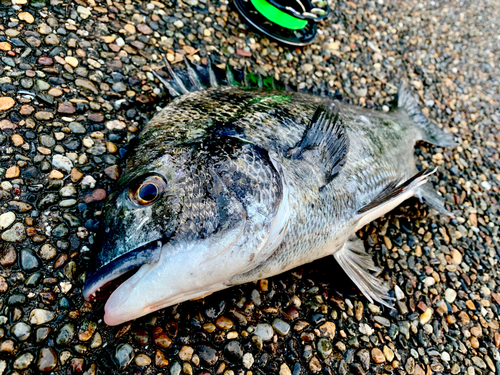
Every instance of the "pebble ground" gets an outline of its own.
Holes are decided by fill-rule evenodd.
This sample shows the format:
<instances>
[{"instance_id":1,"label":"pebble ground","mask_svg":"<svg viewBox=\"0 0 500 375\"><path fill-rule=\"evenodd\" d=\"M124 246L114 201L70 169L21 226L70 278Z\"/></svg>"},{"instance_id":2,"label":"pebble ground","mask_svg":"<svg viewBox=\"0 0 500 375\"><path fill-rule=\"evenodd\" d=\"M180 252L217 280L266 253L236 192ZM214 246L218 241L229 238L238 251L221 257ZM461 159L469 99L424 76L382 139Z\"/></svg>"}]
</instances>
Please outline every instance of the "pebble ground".
<instances>
[{"instance_id":1,"label":"pebble ground","mask_svg":"<svg viewBox=\"0 0 500 375\"><path fill-rule=\"evenodd\" d=\"M313 45L300 49L286 49L247 29L227 2L202 0L122 1L0 0L0 347L0 374L208 374L240 375L261 374L297 375L302 374L500 374L499 334L500 292L498 229L500 166L499 161L500 123L500 4L497 0L469 1L392 0L332 2L333 11ZM196 63L206 63L209 53L239 69L245 66L303 87L319 86L322 81L352 103L387 111L402 77L415 88L424 112L460 142L456 149L440 149L421 144L417 151L420 166L439 165L440 169L433 181L456 218L442 217L414 199L359 232L398 299L394 312L368 303L345 279L333 260L327 259L268 280L229 289L196 302L188 302L118 327L107 327L102 320L102 303L83 302L81 291L102 203L120 173L126 146L146 122L168 99L148 69L161 66L160 55L180 66L183 54Z\"/></svg>"}]
</instances>

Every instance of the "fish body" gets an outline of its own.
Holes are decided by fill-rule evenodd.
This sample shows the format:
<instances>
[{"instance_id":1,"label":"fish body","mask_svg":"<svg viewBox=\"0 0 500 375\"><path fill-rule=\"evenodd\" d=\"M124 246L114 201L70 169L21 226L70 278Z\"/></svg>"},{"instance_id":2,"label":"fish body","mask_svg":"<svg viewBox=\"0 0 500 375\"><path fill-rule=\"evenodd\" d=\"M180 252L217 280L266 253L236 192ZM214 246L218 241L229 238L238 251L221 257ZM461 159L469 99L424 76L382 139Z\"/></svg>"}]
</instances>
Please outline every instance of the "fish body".
<instances>
[{"instance_id":1,"label":"fish body","mask_svg":"<svg viewBox=\"0 0 500 375\"><path fill-rule=\"evenodd\" d=\"M276 91L257 88L226 86L197 90L178 97L157 114L144 128L133 152L127 159L125 172L104 207L99 246L93 260L94 264L84 289L84 298L89 299L106 284L126 272L137 271L115 290L106 303L104 320L112 326L171 305L206 295L231 286L269 277L332 254L369 300L388 303L387 287L372 274L376 268L362 246L352 237L359 228L390 210L409 197L418 195L442 212L447 213L433 189L426 184L428 171L417 172L412 149L419 139L445 146L453 146L452 138L430 123L421 113L406 88L400 90L399 109L389 113L373 111L306 93Z\"/></svg>"}]
</instances>

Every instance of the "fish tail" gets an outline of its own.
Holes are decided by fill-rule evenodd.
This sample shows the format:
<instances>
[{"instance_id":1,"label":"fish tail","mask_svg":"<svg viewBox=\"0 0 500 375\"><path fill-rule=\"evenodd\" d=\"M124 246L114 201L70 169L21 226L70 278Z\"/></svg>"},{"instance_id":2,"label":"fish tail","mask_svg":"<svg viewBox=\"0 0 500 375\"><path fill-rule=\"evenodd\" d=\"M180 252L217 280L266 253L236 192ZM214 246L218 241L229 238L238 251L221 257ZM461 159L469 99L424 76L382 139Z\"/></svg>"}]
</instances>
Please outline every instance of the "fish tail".
<instances>
[{"instance_id":1,"label":"fish tail","mask_svg":"<svg viewBox=\"0 0 500 375\"><path fill-rule=\"evenodd\" d=\"M430 122L428 118L421 111L419 106L413 95L413 90L405 86L404 82L401 82L398 88L397 104L398 108L404 109L412 121L414 125L420 129L421 133L421 137L420 139L440 147L455 147L457 144L451 135L447 134L437 126Z\"/></svg>"}]
</instances>

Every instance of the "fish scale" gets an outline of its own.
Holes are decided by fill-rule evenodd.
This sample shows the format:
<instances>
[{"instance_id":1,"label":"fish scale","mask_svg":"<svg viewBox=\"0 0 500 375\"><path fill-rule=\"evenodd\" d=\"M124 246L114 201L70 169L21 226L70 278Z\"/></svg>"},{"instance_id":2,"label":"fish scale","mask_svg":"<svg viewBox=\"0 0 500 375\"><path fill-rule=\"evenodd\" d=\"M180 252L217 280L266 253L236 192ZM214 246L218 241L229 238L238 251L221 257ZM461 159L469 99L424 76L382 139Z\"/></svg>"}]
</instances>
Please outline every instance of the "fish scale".
<instances>
[{"instance_id":1,"label":"fish scale","mask_svg":"<svg viewBox=\"0 0 500 375\"><path fill-rule=\"evenodd\" d=\"M159 78L175 98L146 125L126 163L126 169L104 208L100 236L101 244L94 254L94 266L84 288L84 296L89 300L102 285L133 269L138 270L113 292L106 303L104 320L109 324L115 325L167 306L203 296L234 285L269 277L332 254L369 300L390 306L389 287L373 275L378 270L353 234L364 225L389 211L406 199L416 195L444 214L449 214L433 189L426 184L432 171L417 171L412 150L418 140L425 140L444 147L454 145L453 139L422 116L410 92L401 85L399 92L399 108L389 113L373 111L306 93L272 90L275 84L243 74L227 72L227 81L243 76L244 87L222 86L219 74L209 67L188 68L187 73L178 74L168 66L172 79ZM140 198L140 187L155 194ZM148 181L163 181L158 187ZM207 81L214 87L203 88Z\"/></svg>"}]
</instances>

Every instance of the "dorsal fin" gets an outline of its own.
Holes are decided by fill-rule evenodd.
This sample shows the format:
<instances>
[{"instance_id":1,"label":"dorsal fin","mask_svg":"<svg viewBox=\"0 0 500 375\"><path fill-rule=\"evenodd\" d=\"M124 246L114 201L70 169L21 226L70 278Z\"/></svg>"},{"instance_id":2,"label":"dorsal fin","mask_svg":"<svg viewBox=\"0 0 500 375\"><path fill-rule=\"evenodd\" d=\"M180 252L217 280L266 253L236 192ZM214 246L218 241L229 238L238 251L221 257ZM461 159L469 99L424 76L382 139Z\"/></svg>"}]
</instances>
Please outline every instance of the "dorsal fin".
<instances>
[{"instance_id":1,"label":"dorsal fin","mask_svg":"<svg viewBox=\"0 0 500 375\"><path fill-rule=\"evenodd\" d=\"M340 171L345 162L349 147L349 140L344 126L339 115L339 108L340 104L337 102L328 102L324 105L320 105L315 112L303 135L300 143L289 151L290 158L303 158L314 164L320 164L325 175L324 184L320 188L332 181Z\"/></svg>"},{"instance_id":2,"label":"dorsal fin","mask_svg":"<svg viewBox=\"0 0 500 375\"><path fill-rule=\"evenodd\" d=\"M184 62L186 66L190 82L197 89L195 90L200 90L205 89L197 73L194 69L185 55L183 55Z\"/></svg>"},{"instance_id":3,"label":"dorsal fin","mask_svg":"<svg viewBox=\"0 0 500 375\"><path fill-rule=\"evenodd\" d=\"M170 64L164 54L163 59L165 64L170 75L171 76L181 92L181 94L188 94L189 92L185 86L181 78L175 73Z\"/></svg>"},{"instance_id":4,"label":"dorsal fin","mask_svg":"<svg viewBox=\"0 0 500 375\"><path fill-rule=\"evenodd\" d=\"M209 55L207 60L208 64L208 69L210 86L214 88L219 86L212 64L212 59L210 55Z\"/></svg>"}]
</instances>

